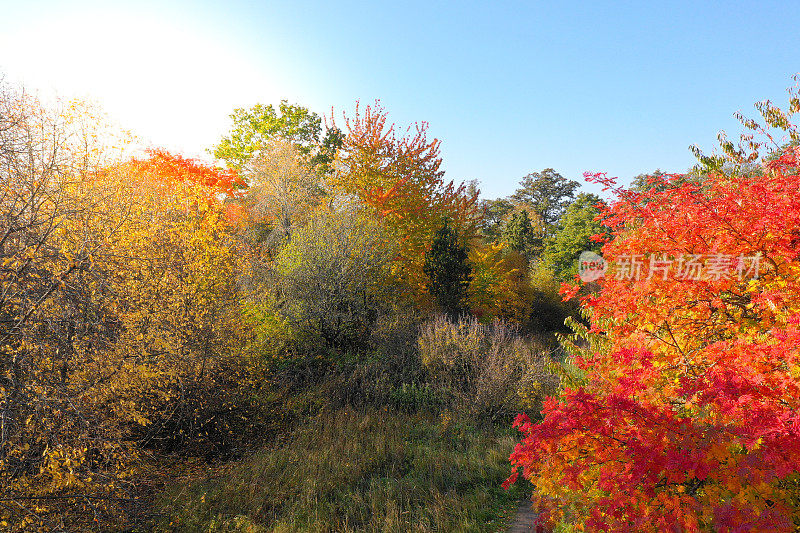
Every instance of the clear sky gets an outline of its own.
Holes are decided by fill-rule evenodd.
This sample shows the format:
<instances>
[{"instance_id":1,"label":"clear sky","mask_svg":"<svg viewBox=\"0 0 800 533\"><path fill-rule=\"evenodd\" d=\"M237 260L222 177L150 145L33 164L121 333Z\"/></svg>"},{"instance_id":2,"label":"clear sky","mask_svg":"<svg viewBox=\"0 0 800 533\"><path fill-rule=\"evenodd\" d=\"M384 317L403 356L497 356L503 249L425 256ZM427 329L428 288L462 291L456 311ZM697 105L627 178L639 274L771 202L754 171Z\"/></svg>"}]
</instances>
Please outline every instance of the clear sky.
<instances>
[{"instance_id":1,"label":"clear sky","mask_svg":"<svg viewBox=\"0 0 800 533\"><path fill-rule=\"evenodd\" d=\"M447 178L457 180L478 179L486 197L508 196L524 174L551 166L569 179L581 179L583 171L605 171L626 181L637 174L654 170L683 171L695 162L687 147L694 143L711 152L719 129L738 134L734 111L754 114L753 103L767 98L784 105L792 74L800 71L800 7L794 0L779 2L489 2L383 2L237 1L220 2L0 0L0 68L10 80L24 82L28 88L92 97L114 118L154 144L196 156L215 143L229 126L228 116L233 108L288 99L321 114L351 112L357 99L366 104L378 97L398 125L427 120L432 135L441 139Z\"/></svg>"}]
</instances>

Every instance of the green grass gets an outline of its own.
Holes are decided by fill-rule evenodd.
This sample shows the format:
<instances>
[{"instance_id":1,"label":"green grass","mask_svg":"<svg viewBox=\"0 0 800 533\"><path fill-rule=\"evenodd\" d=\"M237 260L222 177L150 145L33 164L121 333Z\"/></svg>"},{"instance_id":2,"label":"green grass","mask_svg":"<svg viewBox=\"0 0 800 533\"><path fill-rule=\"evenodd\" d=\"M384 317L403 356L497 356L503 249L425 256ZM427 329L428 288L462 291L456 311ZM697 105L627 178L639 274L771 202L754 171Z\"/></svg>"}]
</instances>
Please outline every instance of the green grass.
<instances>
[{"instance_id":1,"label":"green grass","mask_svg":"<svg viewBox=\"0 0 800 533\"><path fill-rule=\"evenodd\" d=\"M157 528L162 531L305 531L324 532L377 531L403 532L502 531L525 489L517 487L506 493L499 485L509 473L508 457L517 438L508 428L476 428L465 424L449 422L435 416L374 409L363 411L343 410L320 414L289 435L279 444L274 444L237 463L226 465L204 479L175 484L160 500L161 521Z\"/></svg>"}]
</instances>

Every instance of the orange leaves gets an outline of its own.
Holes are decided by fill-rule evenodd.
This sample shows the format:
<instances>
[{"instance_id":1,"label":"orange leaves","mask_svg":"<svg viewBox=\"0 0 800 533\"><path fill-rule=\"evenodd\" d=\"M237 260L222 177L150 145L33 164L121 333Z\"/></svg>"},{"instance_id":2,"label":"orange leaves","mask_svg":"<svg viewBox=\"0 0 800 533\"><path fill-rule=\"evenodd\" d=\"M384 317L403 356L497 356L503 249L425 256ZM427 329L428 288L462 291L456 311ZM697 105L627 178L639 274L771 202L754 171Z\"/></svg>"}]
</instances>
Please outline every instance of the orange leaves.
<instances>
[{"instance_id":1,"label":"orange leaves","mask_svg":"<svg viewBox=\"0 0 800 533\"><path fill-rule=\"evenodd\" d=\"M362 109L357 103L354 117L345 119L347 133L339 156L337 171L330 181L333 189L346 195L353 195L370 207L377 216L381 217L402 245L400 251L401 271L408 285L421 292L425 281L422 271L422 257L431 244L435 231L447 220L465 240L475 234L479 213L476 203L477 195L468 193L464 185L456 186L453 182L445 183L444 172L441 168L440 140L427 140L427 123L418 123L407 129L404 135L398 135L394 124L389 124L387 112L377 103Z\"/></svg>"},{"instance_id":2,"label":"orange leaves","mask_svg":"<svg viewBox=\"0 0 800 533\"><path fill-rule=\"evenodd\" d=\"M366 204L374 207L382 217L393 215L402 218L403 214L397 211L393 205L403 193L402 190L408 183L408 178L402 178L385 190L380 186L372 188L362 188L360 191L362 195L362 199Z\"/></svg>"},{"instance_id":3,"label":"orange leaves","mask_svg":"<svg viewBox=\"0 0 800 533\"><path fill-rule=\"evenodd\" d=\"M646 191L637 193L616 188L618 199L604 214L605 222L613 231L613 240L604 246L603 255L612 265L591 303L593 331L602 332L610 339L610 347L571 361L586 376L581 385L546 403L543 423L521 427L525 436L511 460L537 482L540 496L550 496L574 508L581 495L586 505L581 518L589 530L656 531L677 527L687 531L728 531L744 526L753 531L784 531L790 529L791 499L781 487L783 478L800 470L800 335L797 323L800 306L800 259L796 250L800 228L800 151L791 147L764 168L763 174L743 175L666 176L653 180ZM681 257L731 258L727 275L720 275L721 264L708 261L696 265L698 276L680 276ZM623 275L615 262L640 256L642 275ZM765 267L758 271L741 262L741 257L759 257ZM648 275L649 266L674 261L673 268ZM613 181L597 175L595 179L615 189ZM574 294L576 288L565 286L564 295Z\"/></svg>"},{"instance_id":4,"label":"orange leaves","mask_svg":"<svg viewBox=\"0 0 800 533\"><path fill-rule=\"evenodd\" d=\"M228 224L235 225L240 223L246 218L243 209L237 204L224 202L225 199L240 199L246 185L236 170L230 170L217 168L200 161L169 152L163 149L149 149L147 158L134 158L129 161L107 169L100 174L116 173L134 187L139 187L150 193L176 199L187 209L212 209L221 211Z\"/></svg>"},{"instance_id":5,"label":"orange leaves","mask_svg":"<svg viewBox=\"0 0 800 533\"><path fill-rule=\"evenodd\" d=\"M209 195L220 194L231 196L237 196L237 189L243 187L244 183L235 170L214 168L197 160L170 153L166 149L148 149L149 158L143 160L135 159L131 162L135 168L140 171L153 173L156 177L167 183L198 186L207 189Z\"/></svg>"}]
</instances>

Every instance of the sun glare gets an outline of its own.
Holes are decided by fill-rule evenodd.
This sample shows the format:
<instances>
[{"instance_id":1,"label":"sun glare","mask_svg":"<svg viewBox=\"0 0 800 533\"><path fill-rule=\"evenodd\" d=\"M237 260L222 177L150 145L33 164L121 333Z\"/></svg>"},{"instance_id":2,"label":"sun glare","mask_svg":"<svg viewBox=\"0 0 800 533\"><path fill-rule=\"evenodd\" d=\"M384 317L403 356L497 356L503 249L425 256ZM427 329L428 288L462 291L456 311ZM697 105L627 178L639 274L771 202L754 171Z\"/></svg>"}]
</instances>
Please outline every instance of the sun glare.
<instances>
[{"instance_id":1,"label":"sun glare","mask_svg":"<svg viewBox=\"0 0 800 533\"><path fill-rule=\"evenodd\" d=\"M27 87L41 92L42 96L79 97L95 101L118 122L138 135L147 143L163 146L194 156L205 155L203 151L217 141L228 125L228 115L234 106L247 106L256 101L277 101L280 97L256 69L247 51L236 49L212 31L165 18L161 20L125 13L115 17L83 13L79 16L46 20L0 37L0 50L13 50L14 54L3 54L0 66L11 81L24 82Z\"/></svg>"}]
</instances>

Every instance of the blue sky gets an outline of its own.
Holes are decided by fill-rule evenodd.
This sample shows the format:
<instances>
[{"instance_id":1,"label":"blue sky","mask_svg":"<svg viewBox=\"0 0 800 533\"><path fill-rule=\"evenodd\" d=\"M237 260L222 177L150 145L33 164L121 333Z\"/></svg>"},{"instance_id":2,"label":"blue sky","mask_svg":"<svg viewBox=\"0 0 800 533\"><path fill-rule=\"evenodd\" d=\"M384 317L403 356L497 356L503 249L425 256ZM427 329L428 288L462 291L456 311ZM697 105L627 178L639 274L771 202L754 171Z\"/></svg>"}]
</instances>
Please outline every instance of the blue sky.
<instances>
[{"instance_id":1,"label":"blue sky","mask_svg":"<svg viewBox=\"0 0 800 533\"><path fill-rule=\"evenodd\" d=\"M0 67L12 81L23 81L28 87L94 98L115 118L152 143L199 156L225 132L232 108L287 99L321 113L352 111L357 99L366 104L379 97L393 121L405 126L414 121L429 121L431 135L440 138L448 179L478 179L487 198L512 194L521 176L552 166L567 178L580 179L584 171L605 171L626 181L636 174L654 170L683 171L694 163L689 144L713 151L719 129L735 135L740 130L732 115L737 109L754 115L753 103L767 98L784 105L792 74L800 71L800 9L792 2L568 2L331 2L92 2L46 1L0 2Z\"/></svg>"}]
</instances>

